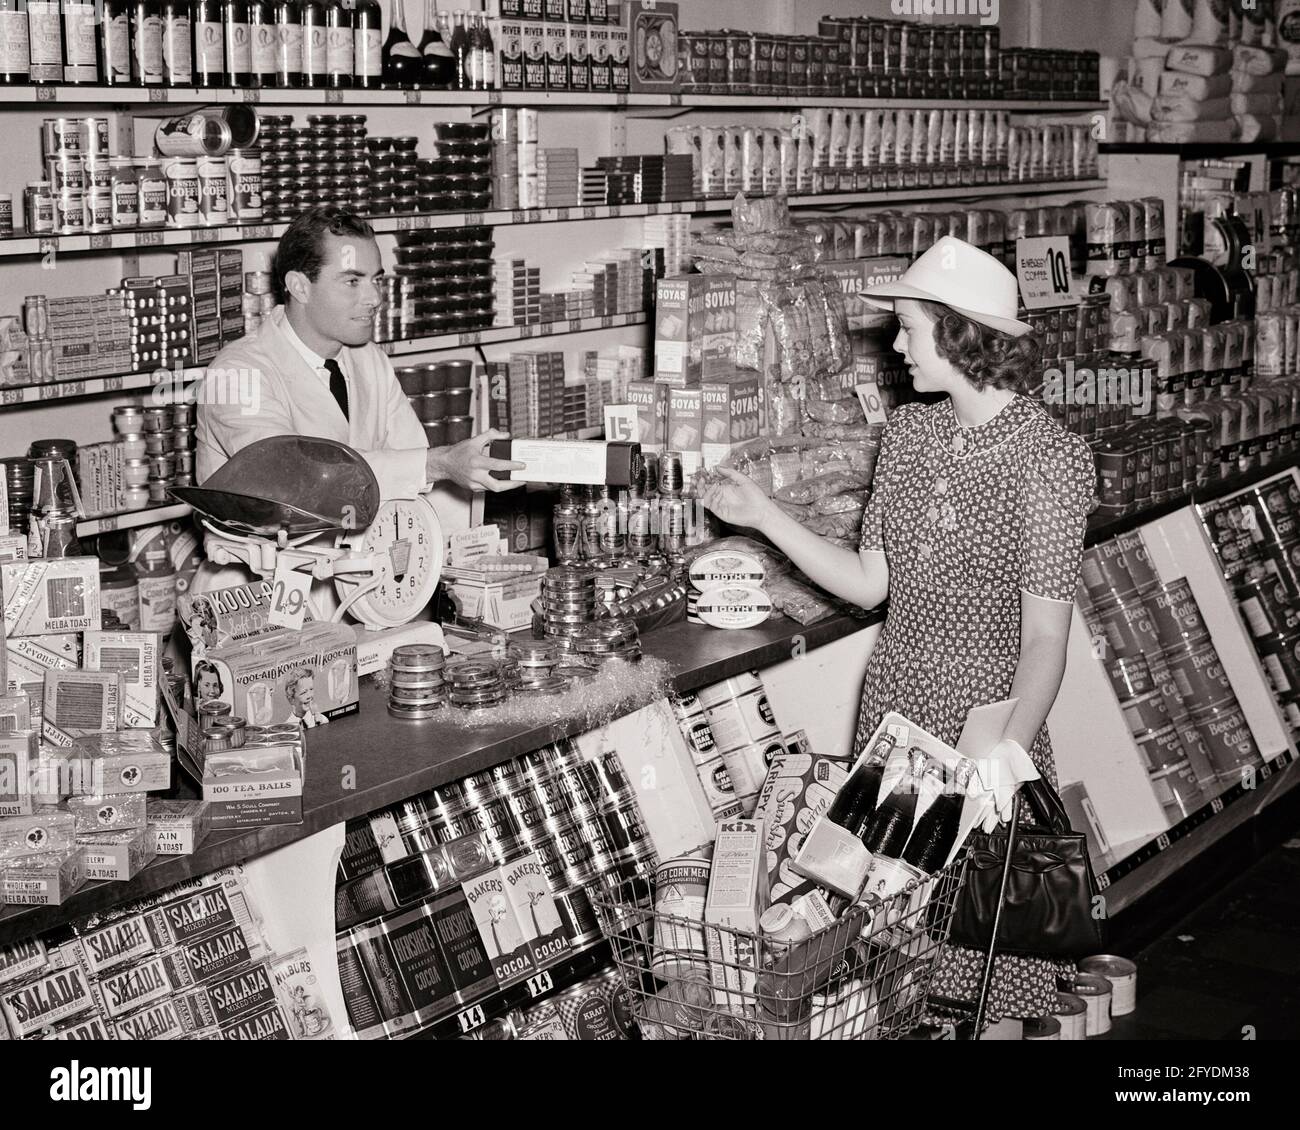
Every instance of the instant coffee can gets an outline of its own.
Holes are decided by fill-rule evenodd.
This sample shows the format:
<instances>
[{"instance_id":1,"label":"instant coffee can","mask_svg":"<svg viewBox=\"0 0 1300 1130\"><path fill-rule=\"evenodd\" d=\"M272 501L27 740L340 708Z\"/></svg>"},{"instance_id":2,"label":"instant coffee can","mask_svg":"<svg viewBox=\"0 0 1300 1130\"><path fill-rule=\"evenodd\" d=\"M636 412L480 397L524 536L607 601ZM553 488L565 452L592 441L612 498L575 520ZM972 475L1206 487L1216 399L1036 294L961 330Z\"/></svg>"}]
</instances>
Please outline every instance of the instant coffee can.
<instances>
[{"instance_id":1,"label":"instant coffee can","mask_svg":"<svg viewBox=\"0 0 1300 1130\"><path fill-rule=\"evenodd\" d=\"M42 153L44 157L83 156L85 152L84 145L84 134L79 120L72 118L53 118L44 120L42 124Z\"/></svg>"},{"instance_id":2,"label":"instant coffee can","mask_svg":"<svg viewBox=\"0 0 1300 1130\"><path fill-rule=\"evenodd\" d=\"M1086 1006L1085 1021L1085 1032L1087 1037L1103 1035L1111 1030L1111 1014L1110 1009L1112 992L1110 984L1104 977L1081 973L1074 976L1073 993L1083 1000Z\"/></svg>"},{"instance_id":3,"label":"instant coffee can","mask_svg":"<svg viewBox=\"0 0 1300 1130\"><path fill-rule=\"evenodd\" d=\"M227 162L225 158L204 156L196 159L196 171L198 180L200 221L203 226L217 226L226 224L230 220L229 197L229 186L227 178Z\"/></svg>"},{"instance_id":4,"label":"instant coffee can","mask_svg":"<svg viewBox=\"0 0 1300 1130\"><path fill-rule=\"evenodd\" d=\"M227 156L229 183L229 204L231 221L238 223L259 223L263 217L262 186L262 162L261 151L257 149L231 149Z\"/></svg>"},{"instance_id":5,"label":"instant coffee can","mask_svg":"<svg viewBox=\"0 0 1300 1130\"><path fill-rule=\"evenodd\" d=\"M163 162L162 170L167 186L167 226L174 228L191 228L200 226L200 198L197 162L194 158L172 157Z\"/></svg>"}]
</instances>

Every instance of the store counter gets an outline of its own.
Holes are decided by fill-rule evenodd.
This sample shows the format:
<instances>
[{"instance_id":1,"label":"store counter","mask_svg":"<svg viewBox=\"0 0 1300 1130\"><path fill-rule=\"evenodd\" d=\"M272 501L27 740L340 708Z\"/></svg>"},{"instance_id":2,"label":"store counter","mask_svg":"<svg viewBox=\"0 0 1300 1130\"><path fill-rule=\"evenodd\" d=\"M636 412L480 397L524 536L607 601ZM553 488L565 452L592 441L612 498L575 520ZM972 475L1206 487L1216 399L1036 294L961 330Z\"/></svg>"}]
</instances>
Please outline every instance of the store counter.
<instances>
[{"instance_id":1,"label":"store counter","mask_svg":"<svg viewBox=\"0 0 1300 1130\"><path fill-rule=\"evenodd\" d=\"M331 825L360 816L584 730L582 717L539 727L508 723L465 729L436 722L410 723L391 718L386 709L386 692L368 682L362 682L360 714L308 732L302 823L210 835L193 855L160 857L131 882L88 882L62 906L0 908L0 945L47 930L58 924L142 896L301 840ZM644 654L667 661L676 690L687 692L748 670L763 668L857 633L884 619L880 611L859 617L838 616L807 627L781 618L750 630L724 631L679 622L643 636Z\"/></svg>"}]
</instances>

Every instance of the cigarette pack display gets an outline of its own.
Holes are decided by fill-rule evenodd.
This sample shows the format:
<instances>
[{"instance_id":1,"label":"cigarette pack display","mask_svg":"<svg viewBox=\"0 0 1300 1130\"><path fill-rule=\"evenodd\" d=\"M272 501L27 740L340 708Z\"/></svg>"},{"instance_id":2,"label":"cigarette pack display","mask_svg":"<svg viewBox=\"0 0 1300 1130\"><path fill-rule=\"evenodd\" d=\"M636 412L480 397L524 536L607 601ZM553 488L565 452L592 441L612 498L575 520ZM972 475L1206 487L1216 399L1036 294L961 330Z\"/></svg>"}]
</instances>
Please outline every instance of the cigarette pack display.
<instances>
[{"instance_id":1,"label":"cigarette pack display","mask_svg":"<svg viewBox=\"0 0 1300 1130\"><path fill-rule=\"evenodd\" d=\"M766 865L771 903L788 902L792 892L805 881L790 865L803 844L805 833L818 821L848 777L849 761L822 757L806 752L789 752L775 756L760 792L754 819L763 821L766 833Z\"/></svg>"},{"instance_id":2,"label":"cigarette pack display","mask_svg":"<svg viewBox=\"0 0 1300 1130\"><path fill-rule=\"evenodd\" d=\"M538 855L532 852L527 855L502 867L500 872L505 884L505 892L510 901L535 964L539 969L556 960L569 950L569 943L545 870Z\"/></svg>"},{"instance_id":3,"label":"cigarette pack display","mask_svg":"<svg viewBox=\"0 0 1300 1130\"><path fill-rule=\"evenodd\" d=\"M203 659L192 660L197 681L199 662L209 664L216 677L213 696L230 705L233 714L261 727L297 720L309 728L358 711L356 640L353 629L343 624L317 622L304 625L301 631L278 630L264 637L212 651Z\"/></svg>"},{"instance_id":4,"label":"cigarette pack display","mask_svg":"<svg viewBox=\"0 0 1300 1130\"><path fill-rule=\"evenodd\" d=\"M85 866L87 879L123 881L130 880L152 860L155 853L150 849L146 833L142 828L77 837L77 844L85 850Z\"/></svg>"},{"instance_id":5,"label":"cigarette pack display","mask_svg":"<svg viewBox=\"0 0 1300 1130\"><path fill-rule=\"evenodd\" d=\"M7 987L0 994L0 1010L12 1036L21 1039L35 1034L44 1028L93 1010L96 1006L88 978L80 967L74 966L53 972L33 981Z\"/></svg>"},{"instance_id":6,"label":"cigarette pack display","mask_svg":"<svg viewBox=\"0 0 1300 1130\"><path fill-rule=\"evenodd\" d=\"M11 642L16 637L97 629L100 625L99 559L92 557L62 558L8 562L0 566L0 587L4 600L4 632Z\"/></svg>"},{"instance_id":7,"label":"cigarette pack display","mask_svg":"<svg viewBox=\"0 0 1300 1130\"><path fill-rule=\"evenodd\" d=\"M755 820L736 819L718 822L704 916L706 924L727 928L723 930L705 929L714 1002L726 1006L735 1005L743 1007L746 993L752 1001L757 972L758 956L751 941L745 934L757 934L759 919L768 905L763 822Z\"/></svg>"},{"instance_id":8,"label":"cigarette pack display","mask_svg":"<svg viewBox=\"0 0 1300 1130\"><path fill-rule=\"evenodd\" d=\"M208 833L210 825L210 808L207 802L198 800L168 800L149 798L146 805L146 838L153 851L161 855L191 855Z\"/></svg>"},{"instance_id":9,"label":"cigarette pack display","mask_svg":"<svg viewBox=\"0 0 1300 1130\"><path fill-rule=\"evenodd\" d=\"M494 975L500 985L508 984L532 974L536 967L513 904L506 892L506 882L500 870L496 868L461 885Z\"/></svg>"},{"instance_id":10,"label":"cigarette pack display","mask_svg":"<svg viewBox=\"0 0 1300 1130\"><path fill-rule=\"evenodd\" d=\"M87 631L83 636L85 669L92 671L115 671L121 674L124 698L121 713L121 727L126 728L150 728L158 724L158 683L162 638L159 633Z\"/></svg>"},{"instance_id":11,"label":"cigarette pack display","mask_svg":"<svg viewBox=\"0 0 1300 1130\"><path fill-rule=\"evenodd\" d=\"M71 746L78 735L95 733L115 732L119 727L123 697L122 675L117 672L108 672L63 670L47 672L44 679L42 722L42 737L44 741L62 747Z\"/></svg>"},{"instance_id":12,"label":"cigarette pack display","mask_svg":"<svg viewBox=\"0 0 1300 1130\"><path fill-rule=\"evenodd\" d=\"M37 806L31 815L0 818L0 860L52 853L63 854L74 849L76 840L75 819L72 814L52 806Z\"/></svg>"},{"instance_id":13,"label":"cigarette pack display","mask_svg":"<svg viewBox=\"0 0 1300 1130\"><path fill-rule=\"evenodd\" d=\"M164 791L171 785L171 755L154 731L124 731L117 733L88 735L74 738L72 745L53 754L64 763L58 769L67 776L61 778L72 795L94 795Z\"/></svg>"},{"instance_id":14,"label":"cigarette pack display","mask_svg":"<svg viewBox=\"0 0 1300 1130\"><path fill-rule=\"evenodd\" d=\"M69 851L0 861L0 904L6 903L18 905L60 905L85 882L83 849L75 847Z\"/></svg>"},{"instance_id":15,"label":"cigarette pack display","mask_svg":"<svg viewBox=\"0 0 1300 1130\"><path fill-rule=\"evenodd\" d=\"M68 796L63 803L76 819L76 831L79 836L103 832L130 829L144 829L146 822L146 799L143 793Z\"/></svg>"}]
</instances>

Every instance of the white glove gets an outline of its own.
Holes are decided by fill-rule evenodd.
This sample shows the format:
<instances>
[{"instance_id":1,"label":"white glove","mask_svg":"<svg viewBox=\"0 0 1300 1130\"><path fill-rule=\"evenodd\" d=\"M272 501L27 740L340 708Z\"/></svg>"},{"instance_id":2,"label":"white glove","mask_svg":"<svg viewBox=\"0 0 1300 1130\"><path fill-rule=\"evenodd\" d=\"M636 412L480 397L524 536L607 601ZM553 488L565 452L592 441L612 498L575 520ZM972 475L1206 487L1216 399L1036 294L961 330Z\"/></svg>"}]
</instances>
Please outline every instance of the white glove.
<instances>
[{"instance_id":1,"label":"white glove","mask_svg":"<svg viewBox=\"0 0 1300 1130\"><path fill-rule=\"evenodd\" d=\"M1022 782L1038 779L1040 775L1028 754L1018 743L1010 739L1003 739L984 758L976 759L978 775L985 792L992 797L987 810L983 815L982 827L985 833L992 833L998 825L1009 820L1016 791Z\"/></svg>"}]
</instances>

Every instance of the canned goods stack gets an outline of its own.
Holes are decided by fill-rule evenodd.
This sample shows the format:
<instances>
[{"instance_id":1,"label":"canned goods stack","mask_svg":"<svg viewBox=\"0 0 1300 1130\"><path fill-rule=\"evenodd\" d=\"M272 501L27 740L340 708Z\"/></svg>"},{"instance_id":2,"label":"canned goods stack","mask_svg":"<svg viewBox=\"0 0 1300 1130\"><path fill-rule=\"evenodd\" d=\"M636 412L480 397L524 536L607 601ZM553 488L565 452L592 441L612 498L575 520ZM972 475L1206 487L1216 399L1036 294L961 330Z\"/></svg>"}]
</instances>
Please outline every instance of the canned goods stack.
<instances>
[{"instance_id":1,"label":"canned goods stack","mask_svg":"<svg viewBox=\"0 0 1300 1130\"><path fill-rule=\"evenodd\" d=\"M449 682L449 698L452 705L466 709L487 708L503 703L507 695L507 687L501 665L487 660L472 659L460 661L446 668L445 675Z\"/></svg>"},{"instance_id":2,"label":"canned goods stack","mask_svg":"<svg viewBox=\"0 0 1300 1130\"><path fill-rule=\"evenodd\" d=\"M389 713L396 717L411 720L421 720L433 717L447 703L447 692L444 679L445 653L441 647L425 644L402 645L394 649L389 666Z\"/></svg>"},{"instance_id":3,"label":"canned goods stack","mask_svg":"<svg viewBox=\"0 0 1300 1130\"><path fill-rule=\"evenodd\" d=\"M612 619L606 618L585 626L582 633L573 637L575 649L582 661L591 666L599 667L611 660L635 662L642 658L643 653L638 630L634 621L626 619Z\"/></svg>"},{"instance_id":4,"label":"canned goods stack","mask_svg":"<svg viewBox=\"0 0 1300 1130\"><path fill-rule=\"evenodd\" d=\"M721 755L706 710L695 694L673 697L671 704L680 730L687 745L715 821L742 815L742 805L736 794L734 782ZM749 798L753 804L757 798Z\"/></svg>"},{"instance_id":5,"label":"canned goods stack","mask_svg":"<svg viewBox=\"0 0 1300 1130\"><path fill-rule=\"evenodd\" d=\"M492 266L494 233L490 226L477 226L400 232L396 244L396 274L385 282L384 301L376 315L376 339L380 341L477 329L492 325L494 316Z\"/></svg>"},{"instance_id":6,"label":"canned goods stack","mask_svg":"<svg viewBox=\"0 0 1300 1130\"><path fill-rule=\"evenodd\" d=\"M397 368L396 377L422 425L430 448L458 443L470 438L472 433L471 388L473 377L473 363L467 360L455 360Z\"/></svg>"},{"instance_id":7,"label":"canned goods stack","mask_svg":"<svg viewBox=\"0 0 1300 1130\"><path fill-rule=\"evenodd\" d=\"M758 672L749 672L700 689L696 698L707 720L718 755L696 769L712 803L725 800L725 791L716 787L722 782L715 763L721 761L743 817L753 813L762 786L774 757L785 752L785 744Z\"/></svg>"},{"instance_id":8,"label":"canned goods stack","mask_svg":"<svg viewBox=\"0 0 1300 1130\"><path fill-rule=\"evenodd\" d=\"M295 127L293 115L262 115L259 136L263 217L270 222L291 220L299 211L324 203L332 203L365 214L369 209L371 194L370 166L367 157L366 115L356 114L310 114L305 127Z\"/></svg>"},{"instance_id":9,"label":"canned goods stack","mask_svg":"<svg viewBox=\"0 0 1300 1130\"><path fill-rule=\"evenodd\" d=\"M1000 50L1000 64L1003 92L997 96L1012 99L1051 100L1097 100L1100 96L1100 55L1095 51L1078 52L1043 49L1015 48Z\"/></svg>"},{"instance_id":10,"label":"canned goods stack","mask_svg":"<svg viewBox=\"0 0 1300 1130\"><path fill-rule=\"evenodd\" d=\"M0 466L3 470L6 488L8 528L15 534L27 534L29 524L29 517L34 495L35 464L25 456L0 456Z\"/></svg>"},{"instance_id":11,"label":"canned goods stack","mask_svg":"<svg viewBox=\"0 0 1300 1130\"><path fill-rule=\"evenodd\" d=\"M1293 733L1300 729L1300 489L1290 471L1242 494L1200 507L1202 522L1210 536L1222 566L1286 724Z\"/></svg>"},{"instance_id":12,"label":"canned goods stack","mask_svg":"<svg viewBox=\"0 0 1300 1130\"><path fill-rule=\"evenodd\" d=\"M1084 611L1096 652L1101 655L1163 809L1175 823L1240 779L1243 768L1260 764L1262 759L1187 579L1162 581L1152 567L1141 534L1132 531L1088 550L1084 556L1083 583L1088 595Z\"/></svg>"},{"instance_id":13,"label":"canned goods stack","mask_svg":"<svg viewBox=\"0 0 1300 1130\"><path fill-rule=\"evenodd\" d=\"M438 122L433 124L434 138L434 158L417 162L415 185L417 207L409 209L394 205L391 211L483 211L492 207L492 167L490 127L487 123L459 122ZM383 193L376 198L376 211L382 210Z\"/></svg>"},{"instance_id":14,"label":"canned goods stack","mask_svg":"<svg viewBox=\"0 0 1300 1130\"><path fill-rule=\"evenodd\" d=\"M549 636L574 638L581 635L586 625L595 620L597 605L595 572L565 566L561 566L548 571L542 581L542 618L544 633Z\"/></svg>"}]
</instances>

